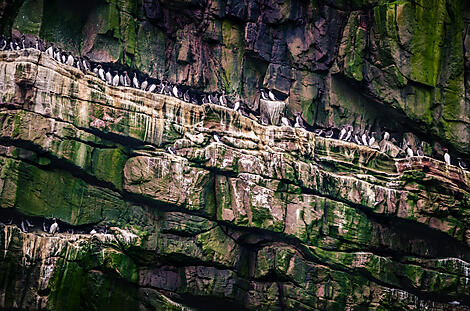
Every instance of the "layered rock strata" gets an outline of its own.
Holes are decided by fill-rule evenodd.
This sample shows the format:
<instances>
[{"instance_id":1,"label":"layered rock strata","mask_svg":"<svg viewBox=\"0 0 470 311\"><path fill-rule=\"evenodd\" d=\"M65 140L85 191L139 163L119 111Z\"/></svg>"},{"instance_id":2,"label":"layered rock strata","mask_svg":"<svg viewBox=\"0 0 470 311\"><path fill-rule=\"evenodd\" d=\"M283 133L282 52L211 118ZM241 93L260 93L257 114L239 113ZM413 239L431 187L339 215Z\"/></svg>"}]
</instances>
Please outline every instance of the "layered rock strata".
<instances>
[{"instance_id":1,"label":"layered rock strata","mask_svg":"<svg viewBox=\"0 0 470 311\"><path fill-rule=\"evenodd\" d=\"M58 63L35 50L0 53L0 169L0 204L2 209L26 217L55 217L68 226L110 225L108 234L47 234L38 230L24 234L17 226L2 224L0 234L0 307L5 309L52 310L268 310L426 310L468 310L470 305L470 173L428 157L397 159L367 147L319 137L302 129L261 125L227 108L211 105L195 106L174 98L129 88L107 86L96 77ZM176 156L164 151L170 145L176 149ZM211 139L215 131L221 136L221 143Z\"/></svg>"}]
</instances>

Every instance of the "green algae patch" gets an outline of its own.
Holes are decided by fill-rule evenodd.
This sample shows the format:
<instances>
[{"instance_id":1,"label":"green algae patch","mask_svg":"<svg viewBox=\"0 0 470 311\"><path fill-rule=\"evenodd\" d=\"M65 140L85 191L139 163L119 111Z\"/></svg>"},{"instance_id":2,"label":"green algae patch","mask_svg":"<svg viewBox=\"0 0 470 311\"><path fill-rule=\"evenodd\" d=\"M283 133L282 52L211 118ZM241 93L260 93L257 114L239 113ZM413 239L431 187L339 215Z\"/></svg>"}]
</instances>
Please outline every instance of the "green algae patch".
<instances>
[{"instance_id":1,"label":"green algae patch","mask_svg":"<svg viewBox=\"0 0 470 311\"><path fill-rule=\"evenodd\" d=\"M123 174L124 166L128 158L125 150L120 148L104 149L94 148L91 158L91 173L99 179L105 181L110 182L118 189L123 189Z\"/></svg>"}]
</instances>

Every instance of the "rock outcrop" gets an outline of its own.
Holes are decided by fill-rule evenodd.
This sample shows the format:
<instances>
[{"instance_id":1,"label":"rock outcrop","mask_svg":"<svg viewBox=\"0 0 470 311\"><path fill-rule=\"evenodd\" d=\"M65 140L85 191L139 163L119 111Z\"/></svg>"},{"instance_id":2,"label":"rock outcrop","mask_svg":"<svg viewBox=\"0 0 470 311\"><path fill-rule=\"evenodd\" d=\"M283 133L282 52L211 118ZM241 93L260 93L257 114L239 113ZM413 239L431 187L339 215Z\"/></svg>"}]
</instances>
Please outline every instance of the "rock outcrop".
<instances>
[{"instance_id":1,"label":"rock outcrop","mask_svg":"<svg viewBox=\"0 0 470 311\"><path fill-rule=\"evenodd\" d=\"M61 64L33 49L0 53L0 204L4 211L11 211L22 217L56 217L62 226L75 227L109 225L108 233L89 234L73 233L47 234L38 229L26 234L14 225L2 224L0 234L0 308L19 310L297 310L468 310L470 305L470 173L428 157L396 159L370 148L316 136L310 132L289 127L264 126L227 108L211 105L196 106L174 98L129 88L107 86L96 77ZM176 156L165 152L167 146L175 146ZM221 143L212 139L214 131L221 135Z\"/></svg>"}]
</instances>

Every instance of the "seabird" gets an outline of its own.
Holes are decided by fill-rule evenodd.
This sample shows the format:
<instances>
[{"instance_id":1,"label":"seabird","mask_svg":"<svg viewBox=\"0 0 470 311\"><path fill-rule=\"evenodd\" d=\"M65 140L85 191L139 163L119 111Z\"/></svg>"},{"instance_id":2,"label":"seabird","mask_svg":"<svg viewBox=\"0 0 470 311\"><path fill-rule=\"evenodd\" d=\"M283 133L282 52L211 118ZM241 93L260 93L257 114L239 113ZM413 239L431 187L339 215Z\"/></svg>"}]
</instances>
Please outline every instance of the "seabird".
<instances>
[{"instance_id":1,"label":"seabird","mask_svg":"<svg viewBox=\"0 0 470 311\"><path fill-rule=\"evenodd\" d=\"M363 145L368 146L369 136L368 137L369 133L369 132L370 131L366 130L365 131L361 137L362 139L361 141Z\"/></svg>"},{"instance_id":2,"label":"seabird","mask_svg":"<svg viewBox=\"0 0 470 311\"><path fill-rule=\"evenodd\" d=\"M92 233L92 235L97 233L97 232L94 227L90 232L91 235Z\"/></svg>"},{"instance_id":3,"label":"seabird","mask_svg":"<svg viewBox=\"0 0 470 311\"><path fill-rule=\"evenodd\" d=\"M0 50L2 50L2 51L6 49L7 45L7 42L3 34L0 39Z\"/></svg>"},{"instance_id":4,"label":"seabird","mask_svg":"<svg viewBox=\"0 0 470 311\"><path fill-rule=\"evenodd\" d=\"M88 60L84 59L82 60L83 66L85 69L85 71L90 71L91 67L90 62L89 64Z\"/></svg>"},{"instance_id":5,"label":"seabird","mask_svg":"<svg viewBox=\"0 0 470 311\"><path fill-rule=\"evenodd\" d=\"M114 71L115 74L112 80L112 85L116 87L119 85L120 79L118 72L119 71Z\"/></svg>"},{"instance_id":6,"label":"seabird","mask_svg":"<svg viewBox=\"0 0 470 311\"><path fill-rule=\"evenodd\" d=\"M141 90L147 91L146 90L148 85L147 77L141 84Z\"/></svg>"},{"instance_id":7,"label":"seabird","mask_svg":"<svg viewBox=\"0 0 470 311\"><path fill-rule=\"evenodd\" d=\"M419 146L417 150L417 154L419 157L423 157L424 155L424 153L421 146Z\"/></svg>"},{"instance_id":8,"label":"seabird","mask_svg":"<svg viewBox=\"0 0 470 311\"><path fill-rule=\"evenodd\" d=\"M448 303L448 304L453 305L460 305L460 302L458 301L451 301L449 302Z\"/></svg>"},{"instance_id":9,"label":"seabird","mask_svg":"<svg viewBox=\"0 0 470 311\"><path fill-rule=\"evenodd\" d=\"M259 119L259 123L262 125L269 125L269 121L266 116L263 115L263 117L262 115Z\"/></svg>"},{"instance_id":10,"label":"seabird","mask_svg":"<svg viewBox=\"0 0 470 311\"><path fill-rule=\"evenodd\" d=\"M271 90L269 90L268 95L270 100L274 101L278 101L278 100L274 94Z\"/></svg>"},{"instance_id":11,"label":"seabird","mask_svg":"<svg viewBox=\"0 0 470 311\"><path fill-rule=\"evenodd\" d=\"M26 226L24 221L22 219L21 223L21 227L22 231L26 233L27 231L28 233L28 228Z\"/></svg>"},{"instance_id":12,"label":"seabird","mask_svg":"<svg viewBox=\"0 0 470 311\"><path fill-rule=\"evenodd\" d=\"M74 64L74 59L72 55L71 54L70 52L67 58L66 64L70 66L73 66Z\"/></svg>"},{"instance_id":13,"label":"seabird","mask_svg":"<svg viewBox=\"0 0 470 311\"><path fill-rule=\"evenodd\" d=\"M189 103L190 101L189 89L188 91L187 89L183 95L183 99L184 101Z\"/></svg>"},{"instance_id":14,"label":"seabird","mask_svg":"<svg viewBox=\"0 0 470 311\"><path fill-rule=\"evenodd\" d=\"M340 132L339 139L339 140L343 140L344 137L345 139L347 132L346 126L343 126Z\"/></svg>"},{"instance_id":15,"label":"seabird","mask_svg":"<svg viewBox=\"0 0 470 311\"><path fill-rule=\"evenodd\" d=\"M25 49L26 47L25 40L26 42L25 37L23 34L20 41L20 49Z\"/></svg>"},{"instance_id":16,"label":"seabird","mask_svg":"<svg viewBox=\"0 0 470 311\"><path fill-rule=\"evenodd\" d=\"M120 74L119 79L121 85L124 86L125 86L125 82L124 75L122 74Z\"/></svg>"},{"instance_id":17,"label":"seabird","mask_svg":"<svg viewBox=\"0 0 470 311\"><path fill-rule=\"evenodd\" d=\"M134 72L133 83L133 87L138 89L140 84L139 83L136 72Z\"/></svg>"},{"instance_id":18,"label":"seabird","mask_svg":"<svg viewBox=\"0 0 470 311\"><path fill-rule=\"evenodd\" d=\"M55 56L54 55L55 60L59 62L59 64L62 60L61 53L61 49L59 48L60 49L56 49Z\"/></svg>"},{"instance_id":19,"label":"seabird","mask_svg":"<svg viewBox=\"0 0 470 311\"><path fill-rule=\"evenodd\" d=\"M58 233L59 227L57 223L56 218L53 218L54 223L50 226L49 233L54 235L57 231Z\"/></svg>"},{"instance_id":20,"label":"seabird","mask_svg":"<svg viewBox=\"0 0 470 311\"><path fill-rule=\"evenodd\" d=\"M316 136L321 136L323 134L323 130L318 128L319 129L315 129L314 132L314 134L318 135Z\"/></svg>"},{"instance_id":21,"label":"seabird","mask_svg":"<svg viewBox=\"0 0 470 311\"><path fill-rule=\"evenodd\" d=\"M414 153L412 149L410 144L407 144L406 153L407 153L407 157L413 157L414 155Z\"/></svg>"},{"instance_id":22,"label":"seabird","mask_svg":"<svg viewBox=\"0 0 470 311\"><path fill-rule=\"evenodd\" d=\"M105 74L104 70L101 65L98 65L98 75L101 80L106 81Z\"/></svg>"},{"instance_id":23,"label":"seabird","mask_svg":"<svg viewBox=\"0 0 470 311\"><path fill-rule=\"evenodd\" d=\"M48 232L45 222L44 220L43 222L43 230L44 232Z\"/></svg>"},{"instance_id":24,"label":"seabird","mask_svg":"<svg viewBox=\"0 0 470 311\"><path fill-rule=\"evenodd\" d=\"M227 105L227 101L225 97L225 91L222 91L222 95L220 95L219 100L220 105L226 107Z\"/></svg>"},{"instance_id":25,"label":"seabird","mask_svg":"<svg viewBox=\"0 0 470 311\"><path fill-rule=\"evenodd\" d=\"M85 71L82 65L81 59L82 58L78 57L76 62L75 65L76 68L84 72L85 72Z\"/></svg>"},{"instance_id":26,"label":"seabird","mask_svg":"<svg viewBox=\"0 0 470 311\"><path fill-rule=\"evenodd\" d=\"M97 65L93 70L93 74L94 72L97 76L98 74L98 69L99 69Z\"/></svg>"},{"instance_id":27,"label":"seabird","mask_svg":"<svg viewBox=\"0 0 470 311\"><path fill-rule=\"evenodd\" d=\"M238 101L235 103L233 110L237 112L240 108L240 103L242 102Z\"/></svg>"},{"instance_id":28,"label":"seabird","mask_svg":"<svg viewBox=\"0 0 470 311\"><path fill-rule=\"evenodd\" d=\"M208 104L209 102L207 95L204 95L202 98L202 104Z\"/></svg>"},{"instance_id":29,"label":"seabird","mask_svg":"<svg viewBox=\"0 0 470 311\"><path fill-rule=\"evenodd\" d=\"M220 143L221 141L220 137L216 134L214 133L213 137L215 142Z\"/></svg>"},{"instance_id":30,"label":"seabird","mask_svg":"<svg viewBox=\"0 0 470 311\"><path fill-rule=\"evenodd\" d=\"M269 99L264 89L262 89L260 90L261 96L261 98L264 100L269 100Z\"/></svg>"},{"instance_id":31,"label":"seabird","mask_svg":"<svg viewBox=\"0 0 470 311\"><path fill-rule=\"evenodd\" d=\"M216 93L214 91L214 93L209 95L209 101L213 104L218 105L220 104Z\"/></svg>"},{"instance_id":32,"label":"seabird","mask_svg":"<svg viewBox=\"0 0 470 311\"><path fill-rule=\"evenodd\" d=\"M294 127L297 128L305 128L302 117L301 118L301 114L302 113L298 112L297 111L296 116Z\"/></svg>"},{"instance_id":33,"label":"seabird","mask_svg":"<svg viewBox=\"0 0 470 311\"><path fill-rule=\"evenodd\" d=\"M376 140L375 136L376 132L372 132L369 138L368 144L371 148L372 146L375 142Z\"/></svg>"},{"instance_id":34,"label":"seabird","mask_svg":"<svg viewBox=\"0 0 470 311\"><path fill-rule=\"evenodd\" d=\"M18 45L17 44L14 38L12 38L10 42L10 48L12 51L17 50Z\"/></svg>"},{"instance_id":35,"label":"seabird","mask_svg":"<svg viewBox=\"0 0 470 311\"><path fill-rule=\"evenodd\" d=\"M10 225L13 223L13 218L12 218L5 224Z\"/></svg>"},{"instance_id":36,"label":"seabird","mask_svg":"<svg viewBox=\"0 0 470 311\"><path fill-rule=\"evenodd\" d=\"M25 219L26 225L29 227L34 227L34 225L32 223L27 220L29 219Z\"/></svg>"},{"instance_id":37,"label":"seabird","mask_svg":"<svg viewBox=\"0 0 470 311\"><path fill-rule=\"evenodd\" d=\"M333 137L334 133L333 129L329 129L326 133L325 131L325 136L326 138L330 138Z\"/></svg>"},{"instance_id":38,"label":"seabird","mask_svg":"<svg viewBox=\"0 0 470 311\"><path fill-rule=\"evenodd\" d=\"M124 86L129 87L130 87L131 83L130 77L128 75L127 71L124 71Z\"/></svg>"},{"instance_id":39,"label":"seabird","mask_svg":"<svg viewBox=\"0 0 470 311\"><path fill-rule=\"evenodd\" d=\"M154 92L157 86L155 86L157 85L152 83L148 89L148 91L152 93L153 92Z\"/></svg>"},{"instance_id":40,"label":"seabird","mask_svg":"<svg viewBox=\"0 0 470 311\"><path fill-rule=\"evenodd\" d=\"M447 148L443 148L444 153L445 151L444 156L444 161L445 161L447 165L451 165L451 158Z\"/></svg>"},{"instance_id":41,"label":"seabird","mask_svg":"<svg viewBox=\"0 0 470 311\"><path fill-rule=\"evenodd\" d=\"M170 146L166 148L166 151L171 154L174 155L176 155L176 149L175 151L174 147Z\"/></svg>"},{"instance_id":42,"label":"seabird","mask_svg":"<svg viewBox=\"0 0 470 311\"><path fill-rule=\"evenodd\" d=\"M390 137L390 136L389 132L386 131L385 133L384 131L383 140L388 141Z\"/></svg>"},{"instance_id":43,"label":"seabird","mask_svg":"<svg viewBox=\"0 0 470 311\"><path fill-rule=\"evenodd\" d=\"M354 130L354 129L351 124L350 126L349 124L348 129L349 129L345 138L344 137L344 141L350 141L352 136L352 134Z\"/></svg>"},{"instance_id":44,"label":"seabird","mask_svg":"<svg viewBox=\"0 0 470 311\"><path fill-rule=\"evenodd\" d=\"M177 98L179 97L179 91L176 84L175 84L172 89L172 95Z\"/></svg>"},{"instance_id":45,"label":"seabird","mask_svg":"<svg viewBox=\"0 0 470 311\"><path fill-rule=\"evenodd\" d=\"M45 53L51 57L55 56L54 55L54 51L53 44L52 44L47 48Z\"/></svg>"},{"instance_id":46,"label":"seabird","mask_svg":"<svg viewBox=\"0 0 470 311\"><path fill-rule=\"evenodd\" d=\"M105 76L106 82L108 85L112 85L113 81L113 79L112 75L110 71L110 68L108 67L107 71Z\"/></svg>"},{"instance_id":47,"label":"seabird","mask_svg":"<svg viewBox=\"0 0 470 311\"><path fill-rule=\"evenodd\" d=\"M463 170L467 170L468 167L466 163L459 157L458 159L457 157L458 166Z\"/></svg>"},{"instance_id":48,"label":"seabird","mask_svg":"<svg viewBox=\"0 0 470 311\"><path fill-rule=\"evenodd\" d=\"M360 137L359 138L358 134L354 134L353 139L354 142L359 145L363 145L362 144Z\"/></svg>"},{"instance_id":49,"label":"seabird","mask_svg":"<svg viewBox=\"0 0 470 311\"><path fill-rule=\"evenodd\" d=\"M64 65L65 64L67 60L66 53L62 53L61 57L61 61Z\"/></svg>"},{"instance_id":50,"label":"seabird","mask_svg":"<svg viewBox=\"0 0 470 311\"><path fill-rule=\"evenodd\" d=\"M281 119L281 123L285 126L290 127L291 125L288 119L284 116L282 116Z\"/></svg>"}]
</instances>

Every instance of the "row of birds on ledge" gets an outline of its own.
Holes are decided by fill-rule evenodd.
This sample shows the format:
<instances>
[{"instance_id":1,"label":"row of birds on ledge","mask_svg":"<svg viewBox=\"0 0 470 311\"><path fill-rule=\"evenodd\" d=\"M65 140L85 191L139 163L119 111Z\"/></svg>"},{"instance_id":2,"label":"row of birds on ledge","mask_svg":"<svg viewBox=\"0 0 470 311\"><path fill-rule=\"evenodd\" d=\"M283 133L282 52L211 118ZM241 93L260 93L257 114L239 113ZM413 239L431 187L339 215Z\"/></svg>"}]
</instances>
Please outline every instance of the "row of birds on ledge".
<instances>
[{"instance_id":1,"label":"row of birds on ledge","mask_svg":"<svg viewBox=\"0 0 470 311\"><path fill-rule=\"evenodd\" d=\"M92 226L91 231L89 225L72 227L64 223L63 226L67 228L61 231L58 223L56 218L48 219L43 219L42 224L37 218L39 217L32 217L28 218L24 216L18 217L20 216L16 215L6 219L1 220L7 225L16 225L23 232L37 232L38 229L43 232L48 233L53 235L60 232L74 234L99 234L97 233L108 234L109 225L99 226Z\"/></svg>"},{"instance_id":2,"label":"row of birds on ledge","mask_svg":"<svg viewBox=\"0 0 470 311\"><path fill-rule=\"evenodd\" d=\"M146 91L175 97L189 103L198 105L205 104L213 104L231 108L245 116L257 119L260 124L269 126L270 120L265 116L261 115L256 111L251 110L242 100L233 103L226 98L225 91L199 95L191 92L188 87L184 91L181 86L165 81L160 81L147 77L142 81L138 78L138 74L134 70L132 80L126 70L120 73L115 69L112 74L109 67L105 70L101 64L93 65L84 57L74 57L70 52L64 52L61 48L57 48L51 43L46 49L43 41L36 37L33 41L27 39L24 35L20 38L7 39L2 35L0 39L0 50L19 50L29 48L34 48L45 53L57 61L66 65L75 67L85 73L93 72L108 85L130 87ZM320 128L314 129L305 122L300 112L295 115L295 120L291 120L281 113L280 118L281 125L290 127L303 128L314 133L319 136L341 140L378 149L379 141L388 141L397 145L396 139L390 140L390 134L384 130L382 138L375 132L366 131L362 133L355 130L352 125L346 125L339 129L334 128L324 129ZM443 147L445 163L451 166L453 162L463 170L467 170L467 165L460 157L453 161L447 149ZM407 157L425 156L421 146L414 152L411 145L403 141L401 149L405 151ZM259 90L261 99L268 101L277 102L281 101L271 89L263 88ZM215 141L221 141L218 136L214 135ZM174 149L170 148L169 153L175 153Z\"/></svg>"}]
</instances>

